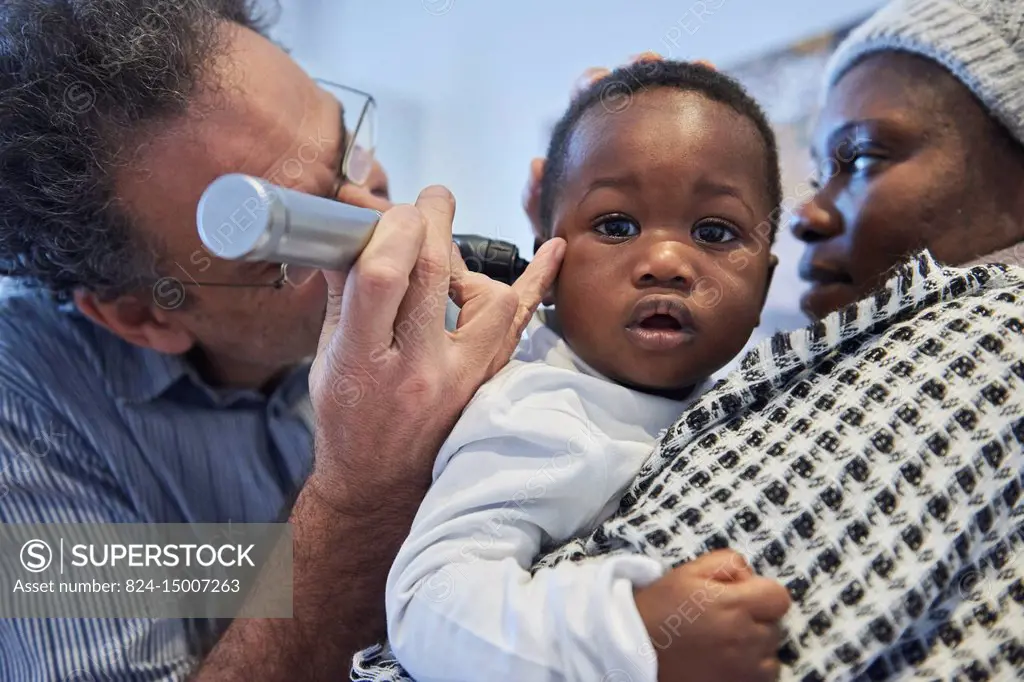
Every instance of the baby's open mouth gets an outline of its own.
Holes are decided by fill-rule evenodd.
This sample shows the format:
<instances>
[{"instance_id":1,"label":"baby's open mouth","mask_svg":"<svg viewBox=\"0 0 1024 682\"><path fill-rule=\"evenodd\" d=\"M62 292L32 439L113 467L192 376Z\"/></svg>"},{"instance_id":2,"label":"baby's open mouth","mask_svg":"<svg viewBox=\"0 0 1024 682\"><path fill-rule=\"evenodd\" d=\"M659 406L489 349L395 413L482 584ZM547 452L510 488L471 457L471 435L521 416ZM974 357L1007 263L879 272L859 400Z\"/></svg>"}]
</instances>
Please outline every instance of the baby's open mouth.
<instances>
[{"instance_id":1,"label":"baby's open mouth","mask_svg":"<svg viewBox=\"0 0 1024 682\"><path fill-rule=\"evenodd\" d=\"M634 344L647 351L669 351L695 338L695 327L694 320L680 295L647 295L634 306L630 321L626 326L626 333Z\"/></svg>"},{"instance_id":2,"label":"baby's open mouth","mask_svg":"<svg viewBox=\"0 0 1024 682\"><path fill-rule=\"evenodd\" d=\"M655 314L641 320L638 326L643 329L660 330L682 330L681 322L673 316L668 314Z\"/></svg>"},{"instance_id":3,"label":"baby's open mouth","mask_svg":"<svg viewBox=\"0 0 1024 682\"><path fill-rule=\"evenodd\" d=\"M694 320L682 297L678 295L647 295L636 303L631 313L631 320L627 323L628 327L647 331L668 332L688 330L692 331L694 327Z\"/></svg>"}]
</instances>

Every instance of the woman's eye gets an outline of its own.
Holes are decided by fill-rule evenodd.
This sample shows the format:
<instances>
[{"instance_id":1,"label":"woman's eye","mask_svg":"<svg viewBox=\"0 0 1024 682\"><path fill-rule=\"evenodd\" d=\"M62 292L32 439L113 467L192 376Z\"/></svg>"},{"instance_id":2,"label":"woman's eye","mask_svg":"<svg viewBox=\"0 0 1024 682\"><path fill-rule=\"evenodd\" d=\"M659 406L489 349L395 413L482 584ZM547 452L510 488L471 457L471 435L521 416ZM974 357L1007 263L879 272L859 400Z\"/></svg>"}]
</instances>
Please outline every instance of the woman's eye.
<instances>
[{"instance_id":1,"label":"woman's eye","mask_svg":"<svg viewBox=\"0 0 1024 682\"><path fill-rule=\"evenodd\" d=\"M626 238L636 236L640 231L639 225L635 221L625 218L610 218L602 221L595 225L594 230L602 235L615 238Z\"/></svg>"},{"instance_id":2,"label":"woman's eye","mask_svg":"<svg viewBox=\"0 0 1024 682\"><path fill-rule=\"evenodd\" d=\"M694 238L701 242L710 243L726 243L738 239L737 231L733 228L721 223L715 222L706 222L696 225L692 232Z\"/></svg>"}]
</instances>

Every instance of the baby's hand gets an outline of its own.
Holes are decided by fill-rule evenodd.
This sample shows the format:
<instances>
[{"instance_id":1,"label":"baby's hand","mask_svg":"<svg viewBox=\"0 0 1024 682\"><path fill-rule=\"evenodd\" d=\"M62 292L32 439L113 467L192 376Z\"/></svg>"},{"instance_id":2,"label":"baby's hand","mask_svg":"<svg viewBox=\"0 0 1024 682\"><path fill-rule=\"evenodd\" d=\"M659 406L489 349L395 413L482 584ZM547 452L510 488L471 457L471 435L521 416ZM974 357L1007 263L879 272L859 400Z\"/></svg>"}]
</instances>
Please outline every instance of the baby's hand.
<instances>
[{"instance_id":1,"label":"baby's hand","mask_svg":"<svg viewBox=\"0 0 1024 682\"><path fill-rule=\"evenodd\" d=\"M780 663L776 655L780 640L779 621L790 607L790 598L785 588L777 582L756 576L741 556L729 550L719 550L678 567L653 584L636 592L635 599L658 658L658 678L660 682L747 681L769 681L777 679Z\"/></svg>"}]
</instances>

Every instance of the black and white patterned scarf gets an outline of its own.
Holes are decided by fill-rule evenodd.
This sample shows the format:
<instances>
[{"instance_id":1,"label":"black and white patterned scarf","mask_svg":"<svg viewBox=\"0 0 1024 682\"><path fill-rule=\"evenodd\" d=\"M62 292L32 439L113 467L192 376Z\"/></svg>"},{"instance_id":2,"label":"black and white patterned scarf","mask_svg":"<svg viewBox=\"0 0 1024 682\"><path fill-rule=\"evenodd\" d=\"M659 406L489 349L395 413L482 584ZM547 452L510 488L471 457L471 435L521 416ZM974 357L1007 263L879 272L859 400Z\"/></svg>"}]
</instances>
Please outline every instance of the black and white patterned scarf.
<instances>
[{"instance_id":1,"label":"black and white patterned scarf","mask_svg":"<svg viewBox=\"0 0 1024 682\"><path fill-rule=\"evenodd\" d=\"M534 571L564 561L591 561L612 553L645 553L671 568L716 548L728 547L745 555L757 573L785 583L795 602L783 622L787 637L781 651L784 680L1021 679L1024 675L1024 270L996 265L944 270L925 252L904 264L878 293L801 330L776 335L748 353L737 370L701 398L670 428L624 497L618 513L589 536L574 540L539 560ZM353 680L409 680L385 646L366 650L355 658Z\"/></svg>"}]
</instances>

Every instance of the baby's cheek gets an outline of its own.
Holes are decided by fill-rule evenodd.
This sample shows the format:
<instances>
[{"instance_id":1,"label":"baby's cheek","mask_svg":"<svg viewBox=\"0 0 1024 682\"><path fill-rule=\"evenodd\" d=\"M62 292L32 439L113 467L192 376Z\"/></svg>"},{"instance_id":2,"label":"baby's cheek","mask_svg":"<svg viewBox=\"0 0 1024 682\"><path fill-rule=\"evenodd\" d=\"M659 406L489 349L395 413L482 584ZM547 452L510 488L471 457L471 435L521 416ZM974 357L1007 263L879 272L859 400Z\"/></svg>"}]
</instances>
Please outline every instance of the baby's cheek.
<instances>
[{"instance_id":1,"label":"baby's cheek","mask_svg":"<svg viewBox=\"0 0 1024 682\"><path fill-rule=\"evenodd\" d=\"M733 335L747 335L758 325L761 309L761 305L765 292L765 287L763 283L756 283L747 278L735 276L731 278L721 278L721 289L717 293L718 303L711 312L729 327L729 333Z\"/></svg>"},{"instance_id":2,"label":"baby's cheek","mask_svg":"<svg viewBox=\"0 0 1024 682\"><path fill-rule=\"evenodd\" d=\"M715 268L709 269L694 280L690 289L690 304L697 314L726 310L733 312L740 312L746 307L756 305L762 293L752 282L747 273L734 271L736 269Z\"/></svg>"}]
</instances>

